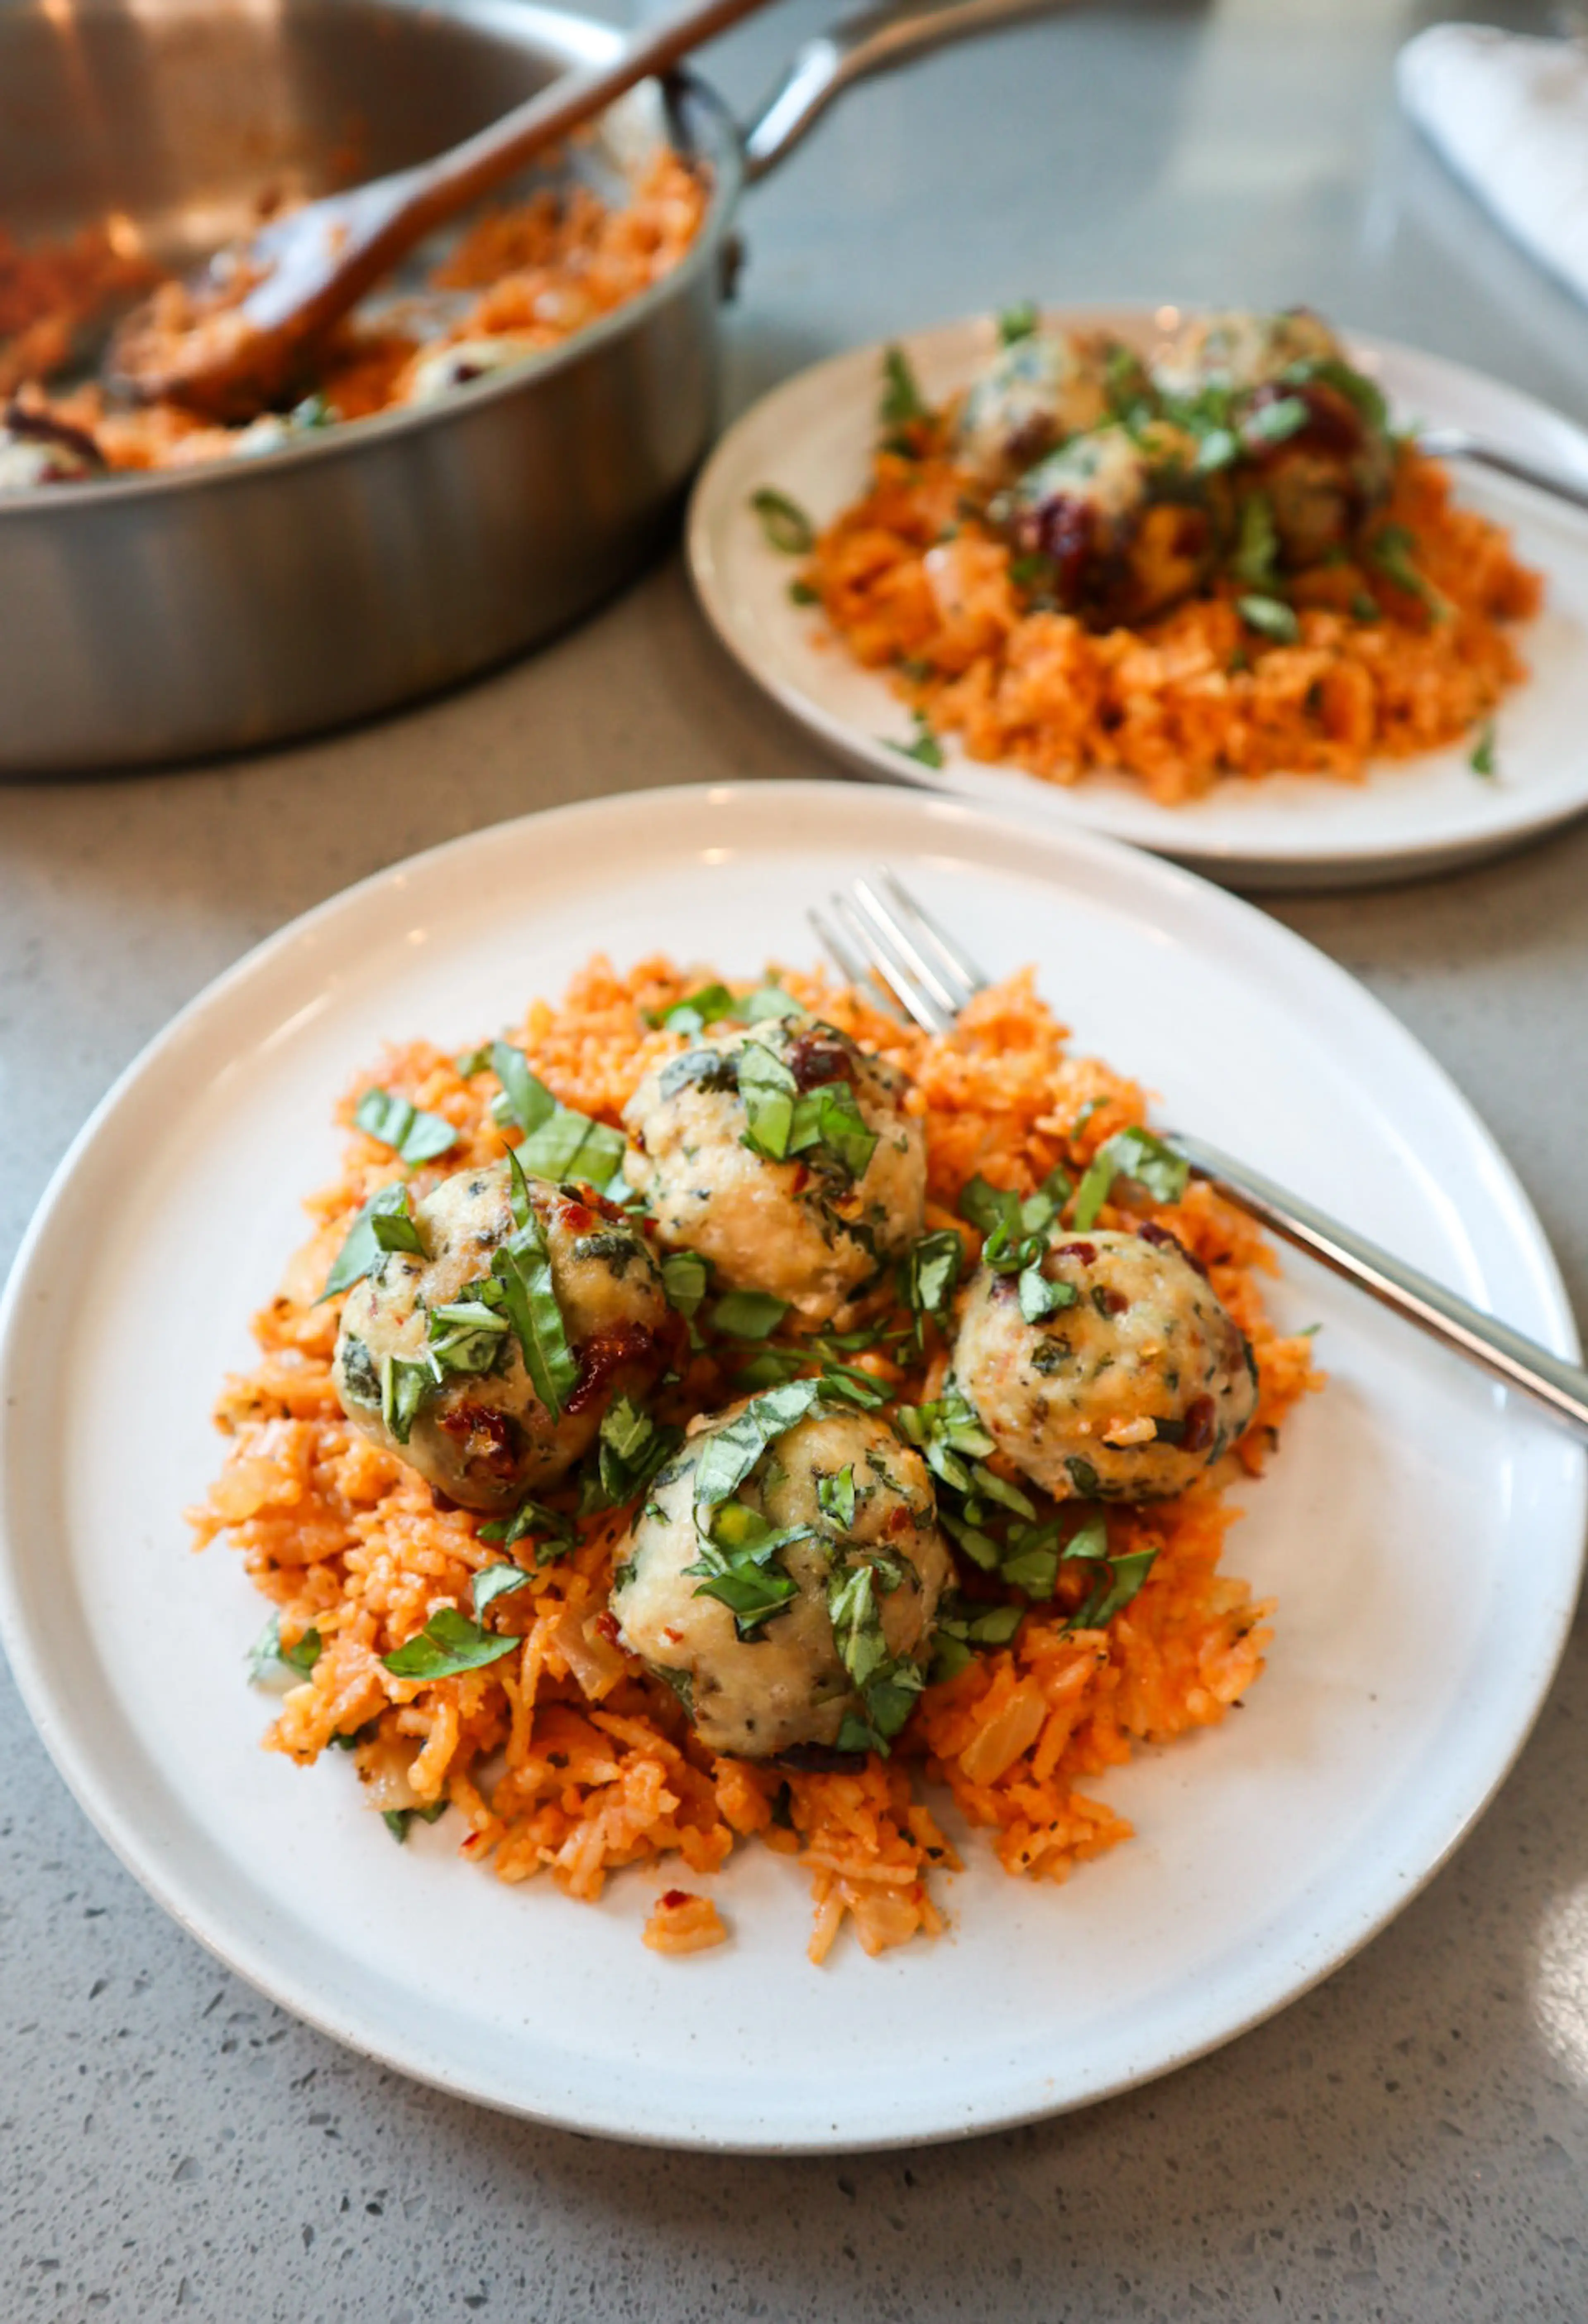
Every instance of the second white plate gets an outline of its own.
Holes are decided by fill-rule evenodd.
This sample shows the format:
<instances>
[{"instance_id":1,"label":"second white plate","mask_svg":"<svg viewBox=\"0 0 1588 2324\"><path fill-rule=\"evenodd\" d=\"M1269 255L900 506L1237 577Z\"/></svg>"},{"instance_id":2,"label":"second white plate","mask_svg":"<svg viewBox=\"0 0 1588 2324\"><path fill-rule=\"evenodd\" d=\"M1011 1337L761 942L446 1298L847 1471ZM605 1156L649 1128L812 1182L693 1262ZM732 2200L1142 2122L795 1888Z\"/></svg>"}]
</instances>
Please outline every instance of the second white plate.
<instances>
[{"instance_id":1,"label":"second white plate","mask_svg":"<svg viewBox=\"0 0 1588 2324\"><path fill-rule=\"evenodd\" d=\"M1130 778L1100 772L1069 788L968 758L951 737L935 771L900 757L912 723L884 676L855 664L816 612L795 606L787 596L793 561L769 549L749 502L757 487L776 486L824 525L863 489L875 434L882 348L873 345L813 366L765 397L725 435L696 484L688 523L687 554L701 603L720 637L749 674L830 750L860 772L957 796L1049 831L1089 828L1189 862L1232 884L1251 888L1363 884L1437 871L1510 847L1588 809L1588 518L1567 504L1469 468L1461 472L1462 498L1510 527L1519 555L1547 576L1546 609L1519 638L1533 675L1501 706L1495 779L1473 773L1466 742L1411 761L1376 762L1359 786L1304 774L1227 781L1186 807L1160 807ZM1400 419L1460 425L1588 486L1588 435L1537 401L1473 371L1392 343L1353 338L1354 357L1379 379ZM902 342L929 397L939 401L965 385L996 344L994 319L981 317L921 332ZM1114 308L1052 309L1049 319L1075 329L1106 329L1142 345L1173 310Z\"/></svg>"}]
</instances>

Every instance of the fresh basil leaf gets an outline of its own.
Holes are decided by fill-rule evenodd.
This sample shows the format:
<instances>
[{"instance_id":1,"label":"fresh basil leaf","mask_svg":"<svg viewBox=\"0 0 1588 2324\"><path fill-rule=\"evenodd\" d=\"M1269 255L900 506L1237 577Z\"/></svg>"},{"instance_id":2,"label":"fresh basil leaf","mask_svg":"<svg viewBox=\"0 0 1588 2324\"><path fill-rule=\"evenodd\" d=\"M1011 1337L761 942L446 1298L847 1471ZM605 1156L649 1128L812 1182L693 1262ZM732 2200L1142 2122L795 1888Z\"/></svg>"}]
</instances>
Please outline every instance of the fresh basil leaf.
<instances>
[{"instance_id":1,"label":"fresh basil leaf","mask_svg":"<svg viewBox=\"0 0 1588 2324\"><path fill-rule=\"evenodd\" d=\"M1041 316L1035 302L1025 300L1002 311L997 318L997 328L1000 345L1007 346L1037 334Z\"/></svg>"},{"instance_id":2,"label":"fresh basil leaf","mask_svg":"<svg viewBox=\"0 0 1588 2324\"><path fill-rule=\"evenodd\" d=\"M475 1076L491 1067L492 1044L487 1043L457 1056L454 1060L454 1069L460 1077L466 1080Z\"/></svg>"},{"instance_id":3,"label":"fresh basil leaf","mask_svg":"<svg viewBox=\"0 0 1588 2324\"><path fill-rule=\"evenodd\" d=\"M1193 467L1198 474L1215 473L1229 466L1239 458L1242 447L1239 438L1233 429L1224 426L1214 426L1200 434Z\"/></svg>"},{"instance_id":4,"label":"fresh basil leaf","mask_svg":"<svg viewBox=\"0 0 1588 2324\"><path fill-rule=\"evenodd\" d=\"M522 1645L519 1637L492 1635L451 1607L443 1607L433 1612L422 1631L382 1659L384 1668L395 1676L432 1681L487 1665Z\"/></svg>"},{"instance_id":5,"label":"fresh basil leaf","mask_svg":"<svg viewBox=\"0 0 1588 2324\"><path fill-rule=\"evenodd\" d=\"M416 1820L428 1824L436 1822L445 1811L450 1803L445 1797L427 1806L382 1812L382 1819L388 1829L399 1842L406 1841L410 1822Z\"/></svg>"},{"instance_id":6,"label":"fresh basil leaf","mask_svg":"<svg viewBox=\"0 0 1588 2324\"><path fill-rule=\"evenodd\" d=\"M1003 1553L1001 1546L995 1537L980 1528L971 1525L945 1507L939 1509L940 1522L963 1553L981 1570L991 1572L998 1568Z\"/></svg>"},{"instance_id":7,"label":"fresh basil leaf","mask_svg":"<svg viewBox=\"0 0 1588 2324\"><path fill-rule=\"evenodd\" d=\"M1271 503L1265 493L1253 493L1242 503L1237 546L1231 562L1235 576L1259 591L1270 588L1275 575L1279 544Z\"/></svg>"},{"instance_id":8,"label":"fresh basil leaf","mask_svg":"<svg viewBox=\"0 0 1588 2324\"><path fill-rule=\"evenodd\" d=\"M699 1033L707 1024L737 1013L732 994L725 985L719 982L704 986L687 995L664 1011L647 1012L647 1021L655 1028L682 1032L692 1036Z\"/></svg>"},{"instance_id":9,"label":"fresh basil leaf","mask_svg":"<svg viewBox=\"0 0 1588 2324\"><path fill-rule=\"evenodd\" d=\"M990 1233L1012 1215L1019 1217L1020 1199L1014 1190L996 1187L978 1174L963 1187L958 1204L958 1213L985 1236Z\"/></svg>"},{"instance_id":10,"label":"fresh basil leaf","mask_svg":"<svg viewBox=\"0 0 1588 2324\"><path fill-rule=\"evenodd\" d=\"M1293 608L1282 600L1263 595L1247 594L1236 598L1236 609L1248 628L1280 643L1295 643L1300 636L1299 622Z\"/></svg>"},{"instance_id":11,"label":"fresh basil leaf","mask_svg":"<svg viewBox=\"0 0 1588 2324\"><path fill-rule=\"evenodd\" d=\"M760 488L750 495L750 506L759 519L765 538L773 549L785 555L808 555L816 544L816 530L808 515L795 502L777 489L768 486Z\"/></svg>"},{"instance_id":12,"label":"fresh basil leaf","mask_svg":"<svg viewBox=\"0 0 1588 2324\"><path fill-rule=\"evenodd\" d=\"M661 1261L660 1268L665 1295L675 1310L687 1320L693 1319L706 1295L711 1272L711 1261L691 1250L668 1253Z\"/></svg>"},{"instance_id":13,"label":"fresh basil leaf","mask_svg":"<svg viewBox=\"0 0 1588 2324\"><path fill-rule=\"evenodd\" d=\"M828 1609L840 1656L857 1690L861 1692L889 1658L875 1595L873 1572L868 1564L861 1563L834 1574L829 1587Z\"/></svg>"},{"instance_id":14,"label":"fresh basil leaf","mask_svg":"<svg viewBox=\"0 0 1588 2324\"><path fill-rule=\"evenodd\" d=\"M820 1380L797 1380L754 1397L743 1409L706 1440L695 1470L694 1499L697 1513L729 1499L749 1475L768 1447L813 1413L822 1399L823 1388Z\"/></svg>"},{"instance_id":15,"label":"fresh basil leaf","mask_svg":"<svg viewBox=\"0 0 1588 2324\"><path fill-rule=\"evenodd\" d=\"M428 1312L427 1353L432 1363L444 1372L458 1375L474 1375L490 1371L497 1364L510 1327L506 1317L482 1299L469 1297L431 1308Z\"/></svg>"},{"instance_id":16,"label":"fresh basil leaf","mask_svg":"<svg viewBox=\"0 0 1588 2324\"><path fill-rule=\"evenodd\" d=\"M1144 1129L1132 1127L1115 1135L1098 1149L1081 1182L1071 1214L1074 1230L1083 1232L1095 1223L1117 1176L1135 1179L1160 1203L1174 1203L1183 1195L1189 1176L1189 1165L1167 1145Z\"/></svg>"},{"instance_id":17,"label":"fresh basil leaf","mask_svg":"<svg viewBox=\"0 0 1588 2324\"><path fill-rule=\"evenodd\" d=\"M1060 1555L1056 1546L1038 1545L1018 1552L1004 1560L999 1569L1001 1578L1005 1583L1020 1588L1033 1600L1049 1600L1054 1595Z\"/></svg>"},{"instance_id":18,"label":"fresh basil leaf","mask_svg":"<svg viewBox=\"0 0 1588 2324\"><path fill-rule=\"evenodd\" d=\"M787 595L791 603L803 607L809 607L820 604L822 601L820 591L803 578L797 577L788 584Z\"/></svg>"},{"instance_id":19,"label":"fresh basil leaf","mask_svg":"<svg viewBox=\"0 0 1588 2324\"><path fill-rule=\"evenodd\" d=\"M1495 755L1496 735L1494 721L1490 720L1482 728L1468 760L1468 764L1473 772L1485 779L1493 779L1498 772Z\"/></svg>"},{"instance_id":20,"label":"fresh basil leaf","mask_svg":"<svg viewBox=\"0 0 1588 2324\"><path fill-rule=\"evenodd\" d=\"M906 1305L918 1315L941 1314L959 1280L964 1258L964 1241L954 1229L943 1229L923 1235L912 1247L899 1268L899 1291Z\"/></svg>"},{"instance_id":21,"label":"fresh basil leaf","mask_svg":"<svg viewBox=\"0 0 1588 2324\"><path fill-rule=\"evenodd\" d=\"M355 1123L363 1132L393 1149L403 1162L413 1167L444 1154L458 1142L459 1133L445 1117L415 1108L408 1100L377 1086L365 1092L355 1109Z\"/></svg>"},{"instance_id":22,"label":"fresh basil leaf","mask_svg":"<svg viewBox=\"0 0 1588 2324\"><path fill-rule=\"evenodd\" d=\"M819 1148L839 1165L852 1183L863 1177L879 1141L879 1134L867 1127L850 1085L838 1080L801 1094L794 1102L786 1147L787 1153L795 1154Z\"/></svg>"},{"instance_id":23,"label":"fresh basil leaf","mask_svg":"<svg viewBox=\"0 0 1588 2324\"><path fill-rule=\"evenodd\" d=\"M810 1359L805 1349L785 1348L766 1348L736 1370L733 1376L736 1386L756 1390L762 1390L777 1386L796 1377Z\"/></svg>"},{"instance_id":24,"label":"fresh basil leaf","mask_svg":"<svg viewBox=\"0 0 1588 2324\"><path fill-rule=\"evenodd\" d=\"M1157 1549L1148 1549L1105 1561L1105 1578L1067 1627L1071 1629L1101 1629L1139 1593L1158 1555Z\"/></svg>"},{"instance_id":25,"label":"fresh basil leaf","mask_svg":"<svg viewBox=\"0 0 1588 2324\"><path fill-rule=\"evenodd\" d=\"M882 1388L870 1374L857 1367L829 1361L822 1368L822 1383L831 1393L866 1410L880 1410L889 1401L889 1391Z\"/></svg>"},{"instance_id":26,"label":"fresh basil leaf","mask_svg":"<svg viewBox=\"0 0 1588 2324\"><path fill-rule=\"evenodd\" d=\"M531 1578L527 1570L512 1561L497 1561L475 1572L471 1583L471 1595L476 1618L482 1617L489 1605L500 1597L514 1592L525 1586Z\"/></svg>"},{"instance_id":27,"label":"fresh basil leaf","mask_svg":"<svg viewBox=\"0 0 1588 2324\"><path fill-rule=\"evenodd\" d=\"M751 1150L772 1161L786 1159L794 1125L797 1084L787 1065L761 1042L748 1040L737 1056L737 1083L745 1105L747 1126L740 1141Z\"/></svg>"},{"instance_id":28,"label":"fresh basil leaf","mask_svg":"<svg viewBox=\"0 0 1588 2324\"><path fill-rule=\"evenodd\" d=\"M501 1084L501 1101L491 1109L503 1119L515 1123L528 1139L556 1111L557 1102L552 1092L533 1074L523 1052L513 1044L499 1040L490 1046L488 1061Z\"/></svg>"},{"instance_id":29,"label":"fresh basil leaf","mask_svg":"<svg viewBox=\"0 0 1588 2324\"><path fill-rule=\"evenodd\" d=\"M1039 1263L1025 1268L1018 1277L1018 1301L1023 1317L1029 1323L1042 1322L1074 1304L1078 1296L1076 1286L1066 1281L1051 1281L1043 1276Z\"/></svg>"},{"instance_id":30,"label":"fresh basil leaf","mask_svg":"<svg viewBox=\"0 0 1588 2324\"><path fill-rule=\"evenodd\" d=\"M1308 406L1301 397L1291 395L1262 404L1245 413L1243 422L1243 431L1248 439L1255 438L1267 445L1281 443L1306 428L1311 417Z\"/></svg>"},{"instance_id":31,"label":"fresh basil leaf","mask_svg":"<svg viewBox=\"0 0 1588 2324\"><path fill-rule=\"evenodd\" d=\"M694 1595L714 1598L733 1614L738 1636L746 1639L797 1595L797 1585L778 1561L780 1551L812 1536L810 1526L774 1528L760 1511L729 1499L713 1507L708 1526L700 1533L701 1557L684 1571L699 1581Z\"/></svg>"},{"instance_id":32,"label":"fresh basil leaf","mask_svg":"<svg viewBox=\"0 0 1588 2324\"><path fill-rule=\"evenodd\" d=\"M788 1312L788 1304L764 1293L751 1290L732 1290L717 1300L711 1313L711 1328L724 1335L743 1340L760 1340L768 1337L780 1324Z\"/></svg>"},{"instance_id":33,"label":"fresh basil leaf","mask_svg":"<svg viewBox=\"0 0 1588 2324\"><path fill-rule=\"evenodd\" d=\"M399 1182L381 1188L365 1202L354 1219L320 1296L321 1302L347 1289L380 1266L385 1248L378 1239L375 1220L409 1211L408 1186Z\"/></svg>"},{"instance_id":34,"label":"fresh basil leaf","mask_svg":"<svg viewBox=\"0 0 1588 2324\"><path fill-rule=\"evenodd\" d=\"M262 1631L246 1656L251 1683L268 1683L277 1672L284 1668L305 1679L311 1674L323 1649L323 1642L317 1628L312 1627L304 1631L295 1644L288 1648L281 1644L279 1611L272 1611Z\"/></svg>"},{"instance_id":35,"label":"fresh basil leaf","mask_svg":"<svg viewBox=\"0 0 1588 2324\"><path fill-rule=\"evenodd\" d=\"M519 1344L534 1392L554 1419L559 1418L565 1402L579 1379L580 1365L570 1348L556 1297L544 1231L537 1218L532 1216L495 1252L491 1271L501 1286L504 1308Z\"/></svg>"},{"instance_id":36,"label":"fresh basil leaf","mask_svg":"<svg viewBox=\"0 0 1588 2324\"><path fill-rule=\"evenodd\" d=\"M1335 389L1355 406L1371 429L1381 433L1388 429L1390 408L1378 384L1353 366L1336 357L1303 359L1289 366L1281 375L1281 384L1304 385L1317 380Z\"/></svg>"},{"instance_id":37,"label":"fresh basil leaf","mask_svg":"<svg viewBox=\"0 0 1588 2324\"><path fill-rule=\"evenodd\" d=\"M906 743L886 737L883 738L889 747L903 755L932 769L941 769L944 763L943 752L938 737L923 712L916 710L913 714L915 730L912 739Z\"/></svg>"},{"instance_id":38,"label":"fresh basil leaf","mask_svg":"<svg viewBox=\"0 0 1588 2324\"><path fill-rule=\"evenodd\" d=\"M883 356L883 391L877 415L884 428L896 429L930 418L932 413L920 391L912 367L903 349L896 346L889 346Z\"/></svg>"},{"instance_id":39,"label":"fresh basil leaf","mask_svg":"<svg viewBox=\"0 0 1588 2324\"><path fill-rule=\"evenodd\" d=\"M1451 611L1448 601L1420 574L1414 562L1418 541L1409 529L1399 524L1385 524L1367 544L1368 560L1397 587L1422 603L1433 621L1447 619Z\"/></svg>"},{"instance_id":40,"label":"fresh basil leaf","mask_svg":"<svg viewBox=\"0 0 1588 2324\"><path fill-rule=\"evenodd\" d=\"M578 1530L571 1519L527 1495L510 1517L494 1520L477 1528L477 1540L492 1545L509 1548L527 1536L537 1536L536 1563L537 1568L552 1563L579 1543Z\"/></svg>"},{"instance_id":41,"label":"fresh basil leaf","mask_svg":"<svg viewBox=\"0 0 1588 2324\"><path fill-rule=\"evenodd\" d=\"M381 1360L380 1370L381 1416L385 1425L398 1444L408 1444L412 1425L425 1397L436 1384L436 1375L428 1363L387 1355Z\"/></svg>"},{"instance_id":42,"label":"fresh basil leaf","mask_svg":"<svg viewBox=\"0 0 1588 2324\"><path fill-rule=\"evenodd\" d=\"M836 1474L820 1477L817 1483L818 1504L822 1512L843 1533L849 1533L854 1526L856 1508L856 1492L853 1467L851 1462Z\"/></svg>"},{"instance_id":43,"label":"fresh basil leaf","mask_svg":"<svg viewBox=\"0 0 1588 2324\"><path fill-rule=\"evenodd\" d=\"M734 1014L743 1022L752 1025L763 1021L785 1019L804 1013L802 1004L776 983L769 983L753 991L736 1004Z\"/></svg>"}]
</instances>

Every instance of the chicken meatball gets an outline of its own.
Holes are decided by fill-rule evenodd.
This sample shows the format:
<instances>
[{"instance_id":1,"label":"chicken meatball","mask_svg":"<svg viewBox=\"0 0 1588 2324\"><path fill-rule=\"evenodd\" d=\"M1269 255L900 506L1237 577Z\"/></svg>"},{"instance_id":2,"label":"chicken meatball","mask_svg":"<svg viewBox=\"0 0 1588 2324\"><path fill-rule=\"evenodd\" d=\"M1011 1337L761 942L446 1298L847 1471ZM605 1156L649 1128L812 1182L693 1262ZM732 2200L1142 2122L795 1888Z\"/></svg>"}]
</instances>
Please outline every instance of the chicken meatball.
<instances>
[{"instance_id":1,"label":"chicken meatball","mask_svg":"<svg viewBox=\"0 0 1588 2324\"><path fill-rule=\"evenodd\" d=\"M770 1443L729 1504L740 1528L757 1522L797 1536L774 1554L793 1589L783 1608L752 1627L709 1591L711 1527L723 1531L720 1509L700 1503L701 1462L709 1446L748 1407L742 1404L712 1417L691 1435L676 1461L657 1478L620 1558L610 1603L625 1644L676 1691L702 1741L717 1751L761 1759L803 1747L834 1748L848 1718L867 1719L869 1709L852 1672L872 1687L897 1664L913 1691L923 1664L938 1602L950 1578L950 1559L937 1527L932 1482L924 1463L882 1420L859 1413L817 1410Z\"/></svg>"},{"instance_id":2,"label":"chicken meatball","mask_svg":"<svg viewBox=\"0 0 1588 2324\"><path fill-rule=\"evenodd\" d=\"M1166 1230L1150 1224L1134 1233L1100 1231L1053 1236L1041 1268L1052 1294L1070 1295L1042 1321L1026 1320L1016 1277L980 1268L968 1286L955 1347L954 1375L1002 1452L1055 1498L1144 1500L1166 1498L1188 1489L1246 1429L1256 1406L1257 1375L1250 1344L1217 1298L1202 1271Z\"/></svg>"},{"instance_id":3,"label":"chicken meatball","mask_svg":"<svg viewBox=\"0 0 1588 2324\"><path fill-rule=\"evenodd\" d=\"M1275 311L1216 310L1190 318L1169 345L1153 357L1149 369L1152 382L1161 393L1175 398L1193 398L1208 386L1249 391L1276 380L1294 364L1344 360L1344 349L1324 319L1304 307Z\"/></svg>"},{"instance_id":4,"label":"chicken meatball","mask_svg":"<svg viewBox=\"0 0 1588 2324\"><path fill-rule=\"evenodd\" d=\"M1007 483L1074 434L1095 428L1107 418L1107 342L1038 330L1020 337L1001 348L989 367L967 392L959 412L955 429L957 459L988 486Z\"/></svg>"},{"instance_id":5,"label":"chicken meatball","mask_svg":"<svg viewBox=\"0 0 1588 2324\"><path fill-rule=\"evenodd\" d=\"M468 1509L499 1514L555 1483L589 1447L616 1396L647 1392L675 1350L680 1328L665 1300L658 1270L638 1231L601 1197L530 1179L528 1197L544 1237L552 1287L578 1376L555 1415L537 1394L507 1313L483 1301L496 1253L515 1231L508 1163L450 1176L414 1206L414 1218L426 1255L394 1250L351 1291L343 1312L335 1360L334 1382L350 1422L371 1440L398 1453L433 1485Z\"/></svg>"},{"instance_id":6,"label":"chicken meatball","mask_svg":"<svg viewBox=\"0 0 1588 2324\"><path fill-rule=\"evenodd\" d=\"M1022 477L1008 500L1007 527L1017 551L1046 561L1046 591L1057 604L1099 623L1141 621L1193 590L1207 567L1215 544L1214 530L1195 468L1197 445L1183 430L1152 420L1130 428L1112 422L1076 438Z\"/></svg>"},{"instance_id":7,"label":"chicken meatball","mask_svg":"<svg viewBox=\"0 0 1588 2324\"><path fill-rule=\"evenodd\" d=\"M631 1142L626 1176L647 1197L660 1242L711 1259L720 1283L778 1297L812 1324L849 1314L886 1276L889 1263L923 1232L925 1143L920 1120L905 1111L906 1079L830 1026L799 1017L705 1035L646 1076L624 1111Z\"/></svg>"}]
</instances>

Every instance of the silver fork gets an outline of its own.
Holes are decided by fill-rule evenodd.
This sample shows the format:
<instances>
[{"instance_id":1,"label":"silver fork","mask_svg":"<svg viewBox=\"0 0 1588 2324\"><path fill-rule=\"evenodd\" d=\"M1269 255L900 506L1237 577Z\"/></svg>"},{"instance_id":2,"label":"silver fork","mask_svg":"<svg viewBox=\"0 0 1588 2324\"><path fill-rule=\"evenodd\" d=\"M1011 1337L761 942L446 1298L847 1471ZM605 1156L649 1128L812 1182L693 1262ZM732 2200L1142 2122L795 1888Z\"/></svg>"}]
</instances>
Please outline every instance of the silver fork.
<instances>
[{"instance_id":1,"label":"silver fork","mask_svg":"<svg viewBox=\"0 0 1588 2324\"><path fill-rule=\"evenodd\" d=\"M1158 1133L1188 1164L1191 1172L1280 1238L1300 1249L1438 1341L1538 1401L1554 1417L1588 1437L1588 1372L1501 1323L1308 1202L1199 1139L1170 1130ZM825 913L812 908L808 916L819 939L843 975L895 1014L904 1013L929 1033L944 1033L987 979L966 952L885 867L872 878L854 880L849 895L834 892Z\"/></svg>"}]
</instances>

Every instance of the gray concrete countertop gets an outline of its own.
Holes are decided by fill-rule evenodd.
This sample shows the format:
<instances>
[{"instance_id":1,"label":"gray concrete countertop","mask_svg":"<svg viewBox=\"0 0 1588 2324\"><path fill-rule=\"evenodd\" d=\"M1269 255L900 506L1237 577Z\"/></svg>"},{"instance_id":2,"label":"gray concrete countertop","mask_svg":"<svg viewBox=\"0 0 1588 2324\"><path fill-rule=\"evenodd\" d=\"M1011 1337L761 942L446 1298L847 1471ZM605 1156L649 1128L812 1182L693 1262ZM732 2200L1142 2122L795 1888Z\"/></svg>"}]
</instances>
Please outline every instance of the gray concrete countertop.
<instances>
[{"instance_id":1,"label":"gray concrete countertop","mask_svg":"<svg viewBox=\"0 0 1588 2324\"><path fill-rule=\"evenodd\" d=\"M1066 2120L953 2148L787 2164L648 2153L525 2126L405 2084L279 2014L168 1923L88 1830L0 1679L0 2317L279 2319L1274 2319L1580 2322L1588 2313L1588 1647L1581 1627L1538 1729L1502 1795L1454 1863L1370 1950L1274 2022L1167 2081ZM1588 317L1514 252L1394 116L1388 72L1396 44L1433 12L1396 0L1121 0L948 55L856 95L745 208L750 261L730 326L731 404L841 345L1024 295L1313 302L1330 314L1487 367L1588 420ZM550 650L417 714L248 765L0 791L0 1255L8 1258L57 1158L106 1084L178 1006L259 938L353 879L448 835L536 807L642 784L822 772L812 751L737 677L707 638L674 560ZM1518 1164L1588 1319L1582 1087L1588 1045L1588 825L1510 860L1437 883L1272 906L1381 993L1452 1072ZM748 104L820 10L788 0L714 60L729 93Z\"/></svg>"}]
</instances>

